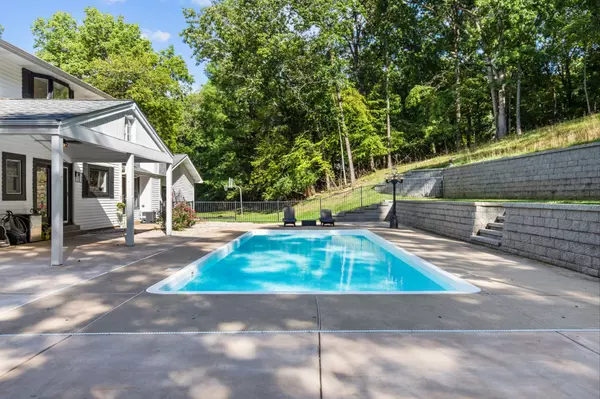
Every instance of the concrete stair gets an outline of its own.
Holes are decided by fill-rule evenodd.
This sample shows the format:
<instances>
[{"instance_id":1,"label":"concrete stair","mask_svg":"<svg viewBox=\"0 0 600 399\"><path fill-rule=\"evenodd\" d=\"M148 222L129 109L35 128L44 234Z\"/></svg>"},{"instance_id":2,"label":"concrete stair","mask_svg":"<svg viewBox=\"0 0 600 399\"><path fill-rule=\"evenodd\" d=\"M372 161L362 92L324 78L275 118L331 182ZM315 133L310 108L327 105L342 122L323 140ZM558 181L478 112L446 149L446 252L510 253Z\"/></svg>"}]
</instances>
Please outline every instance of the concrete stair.
<instances>
[{"instance_id":1,"label":"concrete stair","mask_svg":"<svg viewBox=\"0 0 600 399\"><path fill-rule=\"evenodd\" d=\"M343 211L333 215L337 222L376 222L385 220L391 208L391 201L384 201L379 204L374 204L358 208L348 211Z\"/></svg>"},{"instance_id":2,"label":"concrete stair","mask_svg":"<svg viewBox=\"0 0 600 399\"><path fill-rule=\"evenodd\" d=\"M487 224L486 228L480 229L477 234L471 236L471 242L482 245L496 248L501 246L503 233L504 223L505 218L503 214L496 217L495 221Z\"/></svg>"}]
</instances>

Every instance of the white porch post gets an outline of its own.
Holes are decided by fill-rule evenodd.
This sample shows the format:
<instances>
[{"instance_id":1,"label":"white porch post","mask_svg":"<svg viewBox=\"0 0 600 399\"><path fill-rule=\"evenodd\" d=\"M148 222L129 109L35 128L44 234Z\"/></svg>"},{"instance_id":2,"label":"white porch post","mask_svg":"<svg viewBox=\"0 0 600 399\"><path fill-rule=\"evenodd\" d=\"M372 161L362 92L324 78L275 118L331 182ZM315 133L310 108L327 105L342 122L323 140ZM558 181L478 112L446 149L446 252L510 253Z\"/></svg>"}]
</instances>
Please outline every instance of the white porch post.
<instances>
[{"instance_id":1,"label":"white porch post","mask_svg":"<svg viewBox=\"0 0 600 399\"><path fill-rule=\"evenodd\" d=\"M63 182L62 178L63 168L63 138L57 135L53 135L51 139L51 230L51 266L59 266L64 263L63 244Z\"/></svg>"},{"instance_id":2,"label":"white porch post","mask_svg":"<svg viewBox=\"0 0 600 399\"><path fill-rule=\"evenodd\" d=\"M165 231L167 236L172 235L172 210L173 206L172 187L172 178L173 164L167 164L166 175L166 210Z\"/></svg>"},{"instance_id":3,"label":"white porch post","mask_svg":"<svg viewBox=\"0 0 600 399\"><path fill-rule=\"evenodd\" d=\"M126 241L126 245L131 247L134 246L134 177L134 164L135 160L133 154L130 154L127 161L125 170L126 174Z\"/></svg>"}]
</instances>

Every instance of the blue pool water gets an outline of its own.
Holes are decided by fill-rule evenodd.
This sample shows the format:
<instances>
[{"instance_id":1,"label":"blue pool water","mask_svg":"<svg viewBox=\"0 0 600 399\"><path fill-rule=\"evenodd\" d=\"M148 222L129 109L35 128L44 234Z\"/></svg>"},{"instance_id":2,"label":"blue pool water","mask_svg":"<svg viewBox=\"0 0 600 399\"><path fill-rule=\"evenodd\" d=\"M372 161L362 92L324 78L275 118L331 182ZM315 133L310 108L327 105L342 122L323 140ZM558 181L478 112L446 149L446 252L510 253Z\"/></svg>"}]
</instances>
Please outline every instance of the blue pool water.
<instances>
[{"instance_id":1,"label":"blue pool water","mask_svg":"<svg viewBox=\"0 0 600 399\"><path fill-rule=\"evenodd\" d=\"M185 268L174 275L150 288L149 292L162 293L306 293L310 292L329 293L399 293L422 292L434 293L451 292L477 292L477 288L396 247L372 233L363 230L341 231L260 231L249 233Z\"/></svg>"}]
</instances>

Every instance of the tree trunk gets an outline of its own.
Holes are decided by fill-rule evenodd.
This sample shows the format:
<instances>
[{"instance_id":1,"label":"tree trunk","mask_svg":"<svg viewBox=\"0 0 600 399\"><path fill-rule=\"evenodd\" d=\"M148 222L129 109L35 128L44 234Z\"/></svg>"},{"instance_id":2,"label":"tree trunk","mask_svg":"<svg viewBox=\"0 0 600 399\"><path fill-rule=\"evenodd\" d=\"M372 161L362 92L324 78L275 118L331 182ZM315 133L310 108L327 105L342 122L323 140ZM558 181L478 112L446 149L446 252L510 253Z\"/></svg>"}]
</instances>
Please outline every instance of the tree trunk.
<instances>
[{"instance_id":1,"label":"tree trunk","mask_svg":"<svg viewBox=\"0 0 600 399\"><path fill-rule=\"evenodd\" d=\"M343 182L344 186L347 185L347 180L345 164L345 159L343 146L342 133L339 119L339 117L337 121L338 129L340 146L341 156L341 166L342 170Z\"/></svg>"},{"instance_id":2,"label":"tree trunk","mask_svg":"<svg viewBox=\"0 0 600 399\"><path fill-rule=\"evenodd\" d=\"M390 170L393 168L391 152L391 132L390 109L389 86L389 65L387 43L386 39L385 62L385 85L386 107L386 122L387 144L388 153L387 156L387 166Z\"/></svg>"},{"instance_id":3,"label":"tree trunk","mask_svg":"<svg viewBox=\"0 0 600 399\"><path fill-rule=\"evenodd\" d=\"M565 58L565 70L566 88L565 86L566 92L566 97L567 103L569 110L567 111L570 111L572 106L572 83L570 63L571 63L570 56L567 54Z\"/></svg>"},{"instance_id":4,"label":"tree trunk","mask_svg":"<svg viewBox=\"0 0 600 399\"><path fill-rule=\"evenodd\" d=\"M371 171L375 171L376 169L375 164L375 160L373 155L371 153L370 158L370 167Z\"/></svg>"},{"instance_id":5,"label":"tree trunk","mask_svg":"<svg viewBox=\"0 0 600 399\"><path fill-rule=\"evenodd\" d=\"M501 139L505 138L507 134L506 119L506 85L505 81L504 71L499 71L497 80L500 85L498 92L498 101L497 124L497 139Z\"/></svg>"},{"instance_id":6,"label":"tree trunk","mask_svg":"<svg viewBox=\"0 0 600 399\"><path fill-rule=\"evenodd\" d=\"M486 57L487 67L488 79L490 87L492 103L492 108L496 133L496 136L498 136L498 110L496 94L494 74L495 74L493 66L489 57Z\"/></svg>"},{"instance_id":7,"label":"tree trunk","mask_svg":"<svg viewBox=\"0 0 600 399\"><path fill-rule=\"evenodd\" d=\"M588 115L592 114L587 87L587 80L586 61L586 57L587 49L588 48L584 49L583 60L583 86L586 100Z\"/></svg>"},{"instance_id":8,"label":"tree trunk","mask_svg":"<svg viewBox=\"0 0 600 399\"><path fill-rule=\"evenodd\" d=\"M331 184L330 177L328 173L325 173L326 189L329 191L331 188Z\"/></svg>"},{"instance_id":9,"label":"tree trunk","mask_svg":"<svg viewBox=\"0 0 600 399\"><path fill-rule=\"evenodd\" d=\"M474 141L474 134L472 120L471 112L469 112L467 118L468 128L467 145L469 148Z\"/></svg>"},{"instance_id":10,"label":"tree trunk","mask_svg":"<svg viewBox=\"0 0 600 399\"><path fill-rule=\"evenodd\" d=\"M507 86L506 102L507 102L506 108L507 120L507 134L510 134L512 130L511 107L512 91L510 90L510 86Z\"/></svg>"},{"instance_id":11,"label":"tree trunk","mask_svg":"<svg viewBox=\"0 0 600 399\"><path fill-rule=\"evenodd\" d=\"M461 144L462 139L462 135L460 126L461 120L461 106L460 83L460 64L459 51L460 29L457 22L458 16L458 9L459 8L455 7L455 14L453 17L454 45L455 69L455 89L456 101L455 105L456 109L456 135L455 139L456 143L456 147L459 148Z\"/></svg>"},{"instance_id":12,"label":"tree trunk","mask_svg":"<svg viewBox=\"0 0 600 399\"><path fill-rule=\"evenodd\" d=\"M516 133L519 137L522 133L521 126L521 114L520 110L521 96L521 65L519 61L518 65L517 78L517 88L515 109L516 115Z\"/></svg>"},{"instance_id":13,"label":"tree trunk","mask_svg":"<svg viewBox=\"0 0 600 399\"><path fill-rule=\"evenodd\" d=\"M340 118L341 128L345 143L346 147L346 151L348 159L348 164L350 176L350 181L351 185L354 185L356 180L352 155L351 147L345 122L344 114L343 109L343 104L341 94L338 86L336 83L336 95L340 114Z\"/></svg>"}]
</instances>

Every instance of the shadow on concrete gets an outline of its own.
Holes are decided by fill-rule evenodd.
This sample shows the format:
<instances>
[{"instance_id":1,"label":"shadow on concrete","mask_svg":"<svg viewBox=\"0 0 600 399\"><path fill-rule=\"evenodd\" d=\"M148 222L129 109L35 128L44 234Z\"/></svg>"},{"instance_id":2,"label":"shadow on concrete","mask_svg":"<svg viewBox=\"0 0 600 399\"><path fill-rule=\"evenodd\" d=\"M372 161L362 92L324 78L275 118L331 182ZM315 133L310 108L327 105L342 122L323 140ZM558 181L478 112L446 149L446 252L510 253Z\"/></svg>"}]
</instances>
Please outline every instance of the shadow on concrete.
<instances>
[{"instance_id":1,"label":"shadow on concrete","mask_svg":"<svg viewBox=\"0 0 600 399\"><path fill-rule=\"evenodd\" d=\"M0 314L0 333L112 333L291 330L346 329L442 329L600 328L598 281L580 274L410 229L395 230L373 229L383 237L482 288L482 293L467 295L340 295L177 295L154 295L144 290L173 273L170 269L184 266L244 233L238 228L201 232L196 237L142 238L134 248L123 252L117 242L92 243L74 251L66 268L51 270L63 284L75 275L78 279L75 285L24 306ZM0 358L17 358L0 380L0 397L16 392L39 396L86 397L205 397L210 398L319 397L317 333L230 336L208 335L186 336L166 335L39 337L13 337L4 349L0 348ZM585 397L594 392L590 386L591 358L580 359L571 353L572 349L552 351L558 344L551 339L547 343L524 337L530 351L519 353L507 339L501 342L480 338L458 342L423 337L406 339L372 334L364 337L323 335L323 387L327 397L396 397L405 388L408 396L441 397L451 385L459 396L504 397L517 374L509 365L516 361L541 387L553 378L569 378L577 371L582 377L571 388ZM488 395L475 396L474 380L481 390L486 373L468 365L473 355L495 378ZM13 266L0 270L0 274L16 273L7 289L24 289ZM97 277L83 282L81 272L88 263ZM53 283L49 273L31 287ZM109 269L132 259L131 264L116 270ZM525 359L548 350L544 358ZM507 358L495 359L507 351Z\"/></svg>"}]
</instances>

